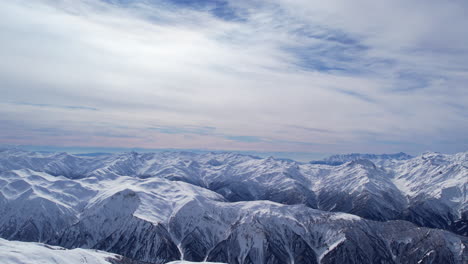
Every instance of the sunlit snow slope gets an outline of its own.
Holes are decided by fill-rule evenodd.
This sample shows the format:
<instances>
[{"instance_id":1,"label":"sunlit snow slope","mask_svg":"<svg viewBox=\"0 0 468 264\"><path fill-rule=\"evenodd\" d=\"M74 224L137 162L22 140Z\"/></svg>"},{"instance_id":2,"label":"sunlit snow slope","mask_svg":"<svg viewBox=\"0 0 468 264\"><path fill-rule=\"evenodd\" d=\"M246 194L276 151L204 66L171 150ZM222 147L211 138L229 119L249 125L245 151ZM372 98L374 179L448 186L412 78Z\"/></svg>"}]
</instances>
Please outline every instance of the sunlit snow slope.
<instances>
[{"instance_id":1,"label":"sunlit snow slope","mask_svg":"<svg viewBox=\"0 0 468 264\"><path fill-rule=\"evenodd\" d=\"M51 264L53 263L74 264L138 264L139 263L127 260L123 257L118 255L95 250L85 249L74 249L70 250L63 248L39 243L11 241L0 239L0 262L3 264Z\"/></svg>"}]
</instances>

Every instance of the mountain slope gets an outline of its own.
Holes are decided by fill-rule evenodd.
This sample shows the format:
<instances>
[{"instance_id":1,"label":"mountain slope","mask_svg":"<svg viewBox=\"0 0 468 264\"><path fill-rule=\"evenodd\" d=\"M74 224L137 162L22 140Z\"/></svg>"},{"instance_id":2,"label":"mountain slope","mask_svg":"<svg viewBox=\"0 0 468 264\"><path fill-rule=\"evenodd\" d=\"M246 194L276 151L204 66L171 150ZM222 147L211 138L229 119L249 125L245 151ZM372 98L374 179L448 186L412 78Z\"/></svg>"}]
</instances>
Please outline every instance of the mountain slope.
<instances>
[{"instance_id":1,"label":"mountain slope","mask_svg":"<svg viewBox=\"0 0 468 264\"><path fill-rule=\"evenodd\" d=\"M145 264L140 262L130 260L118 255L95 250L77 249L69 250L60 247L37 243L13 241L4 240L0 238L0 259L2 264L20 264L33 263L43 264L56 263L79 264L87 263L90 264Z\"/></svg>"},{"instance_id":2,"label":"mountain slope","mask_svg":"<svg viewBox=\"0 0 468 264\"><path fill-rule=\"evenodd\" d=\"M453 155L446 155L438 153L426 153L421 156L408 161L397 166L393 170L394 176L393 181L408 198L411 202L405 213L406 219L420 225L431 227L443 228L451 230L463 235L468 236L468 228L466 225L468 218L468 153L460 153Z\"/></svg>"},{"instance_id":3,"label":"mountain slope","mask_svg":"<svg viewBox=\"0 0 468 264\"><path fill-rule=\"evenodd\" d=\"M181 181L208 189L218 193L230 202L243 201L268 200L285 204L304 204L311 208L351 213L373 220L384 220L399 219L408 220L422 226L442 228L466 235L468 184L468 162L467 153L460 153L455 155L427 154L411 159L404 153L389 155L354 154L343 157L353 160L338 166L332 166L320 164L302 164L292 161L278 160L271 158L263 159L255 157L230 153L216 153L196 154L188 152L140 153L133 152L94 157L75 156L64 153L34 153L17 150L0 150L0 172L9 172L21 169L28 169L70 179L107 180L117 179L122 176L129 176L141 178L161 178L173 181ZM380 166L361 157L377 158L385 160L384 165Z\"/></svg>"},{"instance_id":4,"label":"mountain slope","mask_svg":"<svg viewBox=\"0 0 468 264\"><path fill-rule=\"evenodd\" d=\"M446 231L419 227L406 221L390 221L382 222L366 220L409 219L420 225L440 225L449 230L464 230L463 214L466 210L466 153L452 155L428 154L413 159L399 161L388 167L381 167L368 160L355 160L338 166L303 164L270 158L265 159L228 153L216 154L169 153L151 154L126 153L96 157L81 157L65 154L43 154L8 150L0 153L0 221L0 237L26 241L38 241L67 248L91 248L116 253L135 260L161 264L182 259L189 261L204 261L245 264L278 263L466 263L468 259L468 239ZM78 165L77 171L69 170Z\"/></svg>"},{"instance_id":5,"label":"mountain slope","mask_svg":"<svg viewBox=\"0 0 468 264\"><path fill-rule=\"evenodd\" d=\"M388 222L384 223L368 221L352 215L340 213L329 213L308 208L303 205L286 205L265 201L239 202L233 203L225 202L219 195L185 183L156 179L129 178L117 183L118 188L107 188L89 201L78 218L78 222L64 230L58 237L46 242L70 248L78 247L99 249L120 254L130 258L153 263L161 263L182 258L191 261L210 261L230 263L330 263L374 263L383 261L389 263L415 263L424 259L424 252L434 251L434 257L451 260L445 263L463 263L466 255L466 240L444 231L418 228L406 222ZM170 214L165 214L165 210L160 208L170 208ZM406 254L412 251L411 258ZM110 183L103 181L102 186Z\"/></svg>"}]
</instances>

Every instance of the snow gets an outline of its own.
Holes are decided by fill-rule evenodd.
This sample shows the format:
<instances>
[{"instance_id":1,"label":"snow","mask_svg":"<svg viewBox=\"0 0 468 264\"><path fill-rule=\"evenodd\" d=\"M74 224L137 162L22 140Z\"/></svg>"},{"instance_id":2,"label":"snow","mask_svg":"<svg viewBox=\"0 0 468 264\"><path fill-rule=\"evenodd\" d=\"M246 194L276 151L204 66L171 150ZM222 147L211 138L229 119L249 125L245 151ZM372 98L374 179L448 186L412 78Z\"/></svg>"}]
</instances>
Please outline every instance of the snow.
<instances>
[{"instance_id":1,"label":"snow","mask_svg":"<svg viewBox=\"0 0 468 264\"><path fill-rule=\"evenodd\" d=\"M312 164L304 164L270 158L263 159L255 157L230 153L214 153L196 154L185 152L143 153L124 153L93 157L74 156L64 153L36 153L12 149L0 151L0 193L6 200L18 200L21 196L39 197L79 213L85 206L90 207L99 199L104 199L124 189L133 190L140 200L133 215L154 223L164 222L179 208L195 197L201 196L216 200L223 200L224 198L203 188L195 189L192 184L206 188L222 182L226 187L216 190L227 198L232 197L242 200L261 200L270 199L277 202L282 202L292 195L304 195L301 185L311 191L308 196L326 193L345 194L349 200L357 199L364 193L373 195L381 208L388 208L394 211L403 210L418 197L435 198L455 210L457 215L468 208L468 182L467 153L448 155L436 153L427 153L412 159L407 154L381 155L362 154L339 155L329 159L335 161L351 161L338 166L331 166ZM313 197L306 196L292 203L299 203L307 199L314 206L327 210L341 210L335 201L328 205L322 204L314 205ZM380 160L393 161L385 164L385 168L378 167L372 162L362 158L369 158L375 162ZM386 202L383 194L392 196L393 203ZM277 193L278 197L269 197L266 193ZM241 193L247 197L236 197Z\"/></svg>"},{"instance_id":2,"label":"snow","mask_svg":"<svg viewBox=\"0 0 468 264\"><path fill-rule=\"evenodd\" d=\"M318 257L318 261L320 262L326 254L330 252L346 240L346 236L345 238L344 236L339 239L338 239L331 244L324 248L317 250Z\"/></svg>"},{"instance_id":3,"label":"snow","mask_svg":"<svg viewBox=\"0 0 468 264\"><path fill-rule=\"evenodd\" d=\"M118 255L95 250L79 249L74 249L70 250L59 247L38 243L13 241L10 241L0 238L0 259L2 264L26 264L34 262L36 264L66 263L69 264L81 264L85 263L90 264L109 264L112 263L106 260L110 258L117 258Z\"/></svg>"},{"instance_id":4,"label":"snow","mask_svg":"<svg viewBox=\"0 0 468 264\"><path fill-rule=\"evenodd\" d=\"M181 260L177 260L179 261L172 261L165 264L224 264L226 263L216 262L193 262Z\"/></svg>"},{"instance_id":5,"label":"snow","mask_svg":"<svg viewBox=\"0 0 468 264\"><path fill-rule=\"evenodd\" d=\"M342 213L336 213L330 216L330 220L339 220L354 221L358 221L362 220L362 218L358 216L350 214Z\"/></svg>"},{"instance_id":6,"label":"snow","mask_svg":"<svg viewBox=\"0 0 468 264\"><path fill-rule=\"evenodd\" d=\"M468 160L468 153L461 153L450 155L429 152L403 163L401 163L391 168L394 174L392 181L399 189L403 194L410 198L423 197L427 199L435 199L460 212L464 211L468 209L468 168L464 165Z\"/></svg>"},{"instance_id":7,"label":"snow","mask_svg":"<svg viewBox=\"0 0 468 264\"><path fill-rule=\"evenodd\" d=\"M182 152L152 153L125 153L95 157L79 157L62 153L58 154L45 154L16 151L0 152L0 211L4 212L0 217L0 231L15 219L7 238L11 239L21 231L23 227L31 222L39 228L36 240L44 241L73 227L75 232L83 232L82 228L92 235L82 246L91 247L102 239L127 228L143 233L140 223L163 226L183 257L185 248L182 242L191 234L203 233L203 242L208 251L202 257L208 258L209 252L222 241L234 237L239 249L238 256L241 260L252 251L260 258L265 255L266 228L275 228L274 238L284 245L286 253L290 255L292 237L309 245L321 258L346 239L343 233L346 228L369 224L362 217L341 212L349 212L356 208L368 208L384 220L392 219L392 212L399 213L422 200L432 204L433 213L447 214L446 209L456 217L468 208L467 201L468 173L466 153L447 155L428 153L412 159L404 159L385 163L384 168L369 160L358 159L335 166L316 164L304 164L270 158L265 159L229 153L217 153L197 154ZM53 249L39 244L34 244L33 249L44 250L44 256L52 254L58 259L62 256L57 251L79 257L96 251L64 250ZM455 240L454 251L460 251L459 241ZM316 210L310 207L331 211L342 211L332 213ZM48 226L49 230L42 230L42 226ZM101 253L93 255L98 260ZM349 201L349 207L341 206ZM87 262L94 259L86 257Z\"/></svg>"},{"instance_id":8,"label":"snow","mask_svg":"<svg viewBox=\"0 0 468 264\"><path fill-rule=\"evenodd\" d=\"M380 165L387 165L401 161L408 160L412 158L412 156L402 152L398 153L392 154L382 154L378 155L374 154L361 154L357 153L333 155L329 157L322 160L310 162L313 164L321 164L334 165L334 166L343 164L347 162L358 160L369 160L376 164Z\"/></svg>"}]
</instances>

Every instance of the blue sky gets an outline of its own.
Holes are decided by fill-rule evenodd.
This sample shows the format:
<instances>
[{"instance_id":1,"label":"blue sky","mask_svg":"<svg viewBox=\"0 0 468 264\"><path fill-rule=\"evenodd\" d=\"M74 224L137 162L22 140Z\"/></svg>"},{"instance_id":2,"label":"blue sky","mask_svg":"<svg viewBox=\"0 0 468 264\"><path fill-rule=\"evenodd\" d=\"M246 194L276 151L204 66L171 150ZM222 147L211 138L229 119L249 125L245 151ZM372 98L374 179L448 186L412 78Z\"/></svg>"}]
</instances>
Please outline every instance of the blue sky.
<instances>
[{"instance_id":1,"label":"blue sky","mask_svg":"<svg viewBox=\"0 0 468 264\"><path fill-rule=\"evenodd\" d=\"M367 0L350 1L340 0L274 0L270 1L220 0L193 1L183 0L55 0L13 0L2 4L0 12L0 126L0 145L14 145L95 148L117 148L230 150L272 153L335 153L364 152L383 153L404 151L414 155L428 150L450 153L468 150L468 18L466 1L388 1L383 3Z\"/></svg>"}]
</instances>

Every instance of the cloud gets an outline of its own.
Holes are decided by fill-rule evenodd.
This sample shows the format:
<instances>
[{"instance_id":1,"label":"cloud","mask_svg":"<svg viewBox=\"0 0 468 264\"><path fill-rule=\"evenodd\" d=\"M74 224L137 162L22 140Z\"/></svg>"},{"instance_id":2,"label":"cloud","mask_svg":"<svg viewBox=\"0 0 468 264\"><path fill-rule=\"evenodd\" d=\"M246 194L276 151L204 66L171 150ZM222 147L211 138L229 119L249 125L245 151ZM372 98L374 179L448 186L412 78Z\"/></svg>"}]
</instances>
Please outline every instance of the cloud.
<instances>
[{"instance_id":1,"label":"cloud","mask_svg":"<svg viewBox=\"0 0 468 264\"><path fill-rule=\"evenodd\" d=\"M153 130L154 130L164 134L187 134L206 135L213 135L215 132L216 128L214 127L171 127L159 126L157 127L151 127L148 129Z\"/></svg>"},{"instance_id":2,"label":"cloud","mask_svg":"<svg viewBox=\"0 0 468 264\"><path fill-rule=\"evenodd\" d=\"M3 4L0 13L0 92L0 113L9 130L2 135L4 143L10 143L15 133L23 137L14 142L38 144L45 136L36 129L66 131L63 136L57 135L46 140L52 144L124 147L232 149L271 151L322 152L365 152L424 151L428 149L446 152L467 150L465 145L456 142L468 142L468 94L465 87L468 82L468 43L466 5L463 1L394 1L378 4L370 0L348 1L283 0L265 1L141 1L42 0L37 1L12 0ZM390 142L414 142L409 147ZM122 135L121 139L105 135Z\"/></svg>"},{"instance_id":3,"label":"cloud","mask_svg":"<svg viewBox=\"0 0 468 264\"><path fill-rule=\"evenodd\" d=\"M98 109L93 107L82 106L70 105L60 105L46 104L34 103L18 102L14 102L11 104L16 105L22 105L31 106L42 107L55 108L70 109L89 110L94 111L98 111Z\"/></svg>"},{"instance_id":4,"label":"cloud","mask_svg":"<svg viewBox=\"0 0 468 264\"><path fill-rule=\"evenodd\" d=\"M226 139L234 141L243 142L261 142L264 141L260 138L255 136L226 136Z\"/></svg>"}]
</instances>

